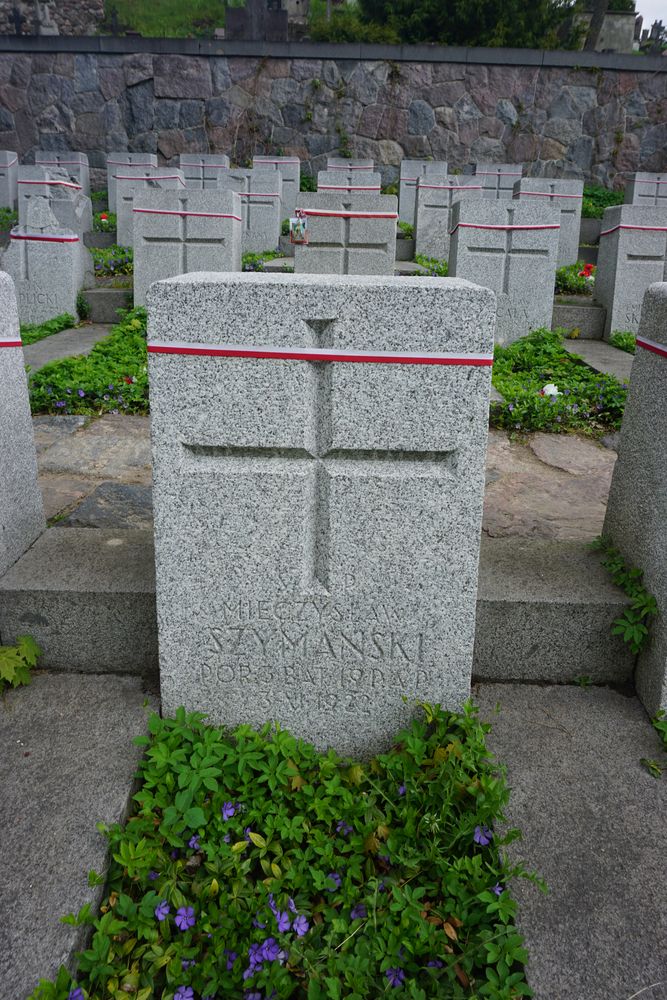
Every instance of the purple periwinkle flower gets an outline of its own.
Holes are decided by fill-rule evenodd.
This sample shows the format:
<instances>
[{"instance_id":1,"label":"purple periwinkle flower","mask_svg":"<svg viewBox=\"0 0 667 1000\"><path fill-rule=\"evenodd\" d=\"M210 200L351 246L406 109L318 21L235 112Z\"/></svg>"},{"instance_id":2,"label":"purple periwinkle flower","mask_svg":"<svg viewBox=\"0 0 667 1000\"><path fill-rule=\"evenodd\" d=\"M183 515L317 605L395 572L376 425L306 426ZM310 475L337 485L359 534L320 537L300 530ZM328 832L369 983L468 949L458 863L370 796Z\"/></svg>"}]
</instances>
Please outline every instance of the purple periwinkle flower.
<instances>
[{"instance_id":1,"label":"purple periwinkle flower","mask_svg":"<svg viewBox=\"0 0 667 1000\"><path fill-rule=\"evenodd\" d=\"M72 395L72 390L68 388L67 390L66 388L66 394Z\"/></svg>"},{"instance_id":2,"label":"purple periwinkle flower","mask_svg":"<svg viewBox=\"0 0 667 1000\"><path fill-rule=\"evenodd\" d=\"M82 389L78 389L78 396L81 398L85 397L85 391Z\"/></svg>"},{"instance_id":3,"label":"purple periwinkle flower","mask_svg":"<svg viewBox=\"0 0 667 1000\"><path fill-rule=\"evenodd\" d=\"M155 916L158 921L161 922L166 919L170 911L170 906L166 900L161 900L155 908L154 911Z\"/></svg>"},{"instance_id":4,"label":"purple periwinkle flower","mask_svg":"<svg viewBox=\"0 0 667 1000\"><path fill-rule=\"evenodd\" d=\"M194 959L190 960L184 959L181 962L182 970L185 971L190 968L194 967L196 965L196 961Z\"/></svg>"},{"instance_id":5,"label":"purple periwinkle flower","mask_svg":"<svg viewBox=\"0 0 667 1000\"><path fill-rule=\"evenodd\" d=\"M189 847L194 850L199 850L200 844L200 840L199 836L195 834L190 839L188 842Z\"/></svg>"},{"instance_id":6,"label":"purple periwinkle flower","mask_svg":"<svg viewBox=\"0 0 667 1000\"><path fill-rule=\"evenodd\" d=\"M280 948L274 937L269 937L264 942L261 947L262 956L265 961L270 962L277 960L280 953Z\"/></svg>"},{"instance_id":7,"label":"purple periwinkle flower","mask_svg":"<svg viewBox=\"0 0 667 1000\"><path fill-rule=\"evenodd\" d=\"M285 911L279 911L276 918L277 919L278 931L281 933L286 933L290 929L291 921L290 917L289 912Z\"/></svg>"},{"instance_id":8,"label":"purple periwinkle flower","mask_svg":"<svg viewBox=\"0 0 667 1000\"><path fill-rule=\"evenodd\" d=\"M150 881L154 881L159 877L159 873L155 871L151 870L148 874L148 878Z\"/></svg>"},{"instance_id":9,"label":"purple periwinkle flower","mask_svg":"<svg viewBox=\"0 0 667 1000\"><path fill-rule=\"evenodd\" d=\"M277 918L279 912L275 902L275 899L273 893L268 893L268 901L269 907L274 916Z\"/></svg>"},{"instance_id":10,"label":"purple periwinkle flower","mask_svg":"<svg viewBox=\"0 0 667 1000\"><path fill-rule=\"evenodd\" d=\"M179 908L176 912L175 923L179 930L184 931L194 927L196 921L195 917L194 908L189 906L185 906Z\"/></svg>"},{"instance_id":11,"label":"purple periwinkle flower","mask_svg":"<svg viewBox=\"0 0 667 1000\"><path fill-rule=\"evenodd\" d=\"M387 980L388 978L389 985L395 988L401 986L405 978L405 972L399 967L387 969L385 973Z\"/></svg>"},{"instance_id":12,"label":"purple periwinkle flower","mask_svg":"<svg viewBox=\"0 0 667 1000\"><path fill-rule=\"evenodd\" d=\"M231 835L228 833L223 837L223 841L226 843L230 843L231 839Z\"/></svg>"},{"instance_id":13,"label":"purple periwinkle flower","mask_svg":"<svg viewBox=\"0 0 667 1000\"><path fill-rule=\"evenodd\" d=\"M174 1000L194 1000L194 992L191 986L179 986L176 991L174 995Z\"/></svg>"},{"instance_id":14,"label":"purple periwinkle flower","mask_svg":"<svg viewBox=\"0 0 667 1000\"><path fill-rule=\"evenodd\" d=\"M344 836L348 835L352 832L353 828L349 824L342 820L337 823L336 831Z\"/></svg>"},{"instance_id":15,"label":"purple periwinkle flower","mask_svg":"<svg viewBox=\"0 0 667 1000\"><path fill-rule=\"evenodd\" d=\"M513 403L508 404L508 408L509 412L513 412L513 411L515 407Z\"/></svg>"},{"instance_id":16,"label":"purple periwinkle flower","mask_svg":"<svg viewBox=\"0 0 667 1000\"><path fill-rule=\"evenodd\" d=\"M178 849L176 848L170 852L170 857L174 860L178 859L180 853ZM114 411L112 412L116 412L118 411Z\"/></svg>"},{"instance_id":17,"label":"purple periwinkle flower","mask_svg":"<svg viewBox=\"0 0 667 1000\"><path fill-rule=\"evenodd\" d=\"M443 968L443 962L438 959L432 959L427 962L426 967L429 968L436 968L438 969Z\"/></svg>"},{"instance_id":18,"label":"purple periwinkle flower","mask_svg":"<svg viewBox=\"0 0 667 1000\"><path fill-rule=\"evenodd\" d=\"M406 792L406 788L405 784L400 784L402 785L399 785L397 790L400 797L404 796Z\"/></svg>"},{"instance_id":19,"label":"purple periwinkle flower","mask_svg":"<svg viewBox=\"0 0 667 1000\"><path fill-rule=\"evenodd\" d=\"M221 810L222 817L223 821L227 821L233 817L236 812L236 807L232 802L228 801L223 803Z\"/></svg>"},{"instance_id":20,"label":"purple periwinkle flower","mask_svg":"<svg viewBox=\"0 0 667 1000\"><path fill-rule=\"evenodd\" d=\"M498 896L500 896L504 890L502 886L498 883L490 890L495 893Z\"/></svg>"},{"instance_id":21,"label":"purple periwinkle flower","mask_svg":"<svg viewBox=\"0 0 667 1000\"><path fill-rule=\"evenodd\" d=\"M307 918L303 915L297 915L293 922L292 928L298 937L303 937L307 932L309 928L309 924Z\"/></svg>"},{"instance_id":22,"label":"purple periwinkle flower","mask_svg":"<svg viewBox=\"0 0 667 1000\"><path fill-rule=\"evenodd\" d=\"M477 825L475 829L473 838L474 842L482 846L487 846L491 841L493 835L491 830L484 825Z\"/></svg>"},{"instance_id":23,"label":"purple periwinkle flower","mask_svg":"<svg viewBox=\"0 0 667 1000\"><path fill-rule=\"evenodd\" d=\"M69 992L67 1000L84 1000L84 996L82 988L78 987L75 987Z\"/></svg>"},{"instance_id":24,"label":"purple periwinkle flower","mask_svg":"<svg viewBox=\"0 0 667 1000\"><path fill-rule=\"evenodd\" d=\"M262 1000L261 992L257 991L247 991L244 995L244 1000Z\"/></svg>"},{"instance_id":25,"label":"purple periwinkle flower","mask_svg":"<svg viewBox=\"0 0 667 1000\"><path fill-rule=\"evenodd\" d=\"M236 952L225 948L223 953L226 957L226 967L227 971L231 971L234 963L238 956Z\"/></svg>"},{"instance_id":26,"label":"purple periwinkle flower","mask_svg":"<svg viewBox=\"0 0 667 1000\"><path fill-rule=\"evenodd\" d=\"M297 908L293 898L289 897L288 902L288 906L292 913L297 914Z\"/></svg>"},{"instance_id":27,"label":"purple periwinkle flower","mask_svg":"<svg viewBox=\"0 0 667 1000\"><path fill-rule=\"evenodd\" d=\"M364 919L367 915L367 909L363 902L355 905L352 909L350 913L350 919L353 921L359 919Z\"/></svg>"},{"instance_id":28,"label":"purple periwinkle flower","mask_svg":"<svg viewBox=\"0 0 667 1000\"><path fill-rule=\"evenodd\" d=\"M54 404L57 408L61 408L66 406L66 402L64 401L58 401Z\"/></svg>"},{"instance_id":29,"label":"purple periwinkle flower","mask_svg":"<svg viewBox=\"0 0 667 1000\"><path fill-rule=\"evenodd\" d=\"M244 828L244 838L246 842L250 842L250 838L251 828L252 827L248 826Z\"/></svg>"},{"instance_id":30,"label":"purple periwinkle flower","mask_svg":"<svg viewBox=\"0 0 667 1000\"><path fill-rule=\"evenodd\" d=\"M391 865L391 860L389 855L378 855L378 860L382 861L383 863L387 865Z\"/></svg>"},{"instance_id":31,"label":"purple periwinkle flower","mask_svg":"<svg viewBox=\"0 0 667 1000\"><path fill-rule=\"evenodd\" d=\"M326 887L328 892L334 892L341 888L342 881L341 876L336 872L330 872L327 877L331 881L334 883L334 888Z\"/></svg>"},{"instance_id":32,"label":"purple periwinkle flower","mask_svg":"<svg viewBox=\"0 0 667 1000\"><path fill-rule=\"evenodd\" d=\"M260 922L258 918L256 917L255 917L252 922L252 926L259 929L265 929L266 927L266 923Z\"/></svg>"}]
</instances>

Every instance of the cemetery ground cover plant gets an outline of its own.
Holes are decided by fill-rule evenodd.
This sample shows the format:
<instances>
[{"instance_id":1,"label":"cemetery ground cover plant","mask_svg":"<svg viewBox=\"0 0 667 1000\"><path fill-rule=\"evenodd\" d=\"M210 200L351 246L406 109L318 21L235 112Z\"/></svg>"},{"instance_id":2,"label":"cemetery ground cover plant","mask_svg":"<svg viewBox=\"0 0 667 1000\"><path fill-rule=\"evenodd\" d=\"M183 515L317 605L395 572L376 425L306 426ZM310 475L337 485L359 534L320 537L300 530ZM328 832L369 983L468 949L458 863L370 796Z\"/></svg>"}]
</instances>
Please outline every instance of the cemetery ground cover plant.
<instances>
[{"instance_id":1,"label":"cemetery ground cover plant","mask_svg":"<svg viewBox=\"0 0 667 1000\"><path fill-rule=\"evenodd\" d=\"M45 338L76 326L78 320L70 314L64 313L49 320L41 324L29 324L21 325L20 332L22 341L25 346L38 342Z\"/></svg>"},{"instance_id":2,"label":"cemetery ground cover plant","mask_svg":"<svg viewBox=\"0 0 667 1000\"><path fill-rule=\"evenodd\" d=\"M505 399L491 404L490 425L518 433L534 431L561 432L572 430L598 436L612 429L619 430L624 410L628 386L611 375L600 374L587 366L582 359L567 352L563 346L564 331L541 328L506 346L497 345L494 351L493 384Z\"/></svg>"},{"instance_id":3,"label":"cemetery ground cover plant","mask_svg":"<svg viewBox=\"0 0 667 1000\"><path fill-rule=\"evenodd\" d=\"M258 732L243 724L232 733L205 724L203 715L179 709L174 720L151 715L148 736L135 741L146 748L133 814L125 827L107 829L112 858L105 899L98 918L86 907L65 922L93 925L91 945L81 954L75 979L62 967L54 983L42 981L30 1000L103 1000L131 995L138 1000L364 1000L383 996L416 1000L478 998L501 1000L532 995L523 975L527 955L514 924L516 907L507 885L515 877L537 878L505 860L501 849L519 835L516 830L497 831L510 795L503 770L488 753L484 738L490 727L480 723L470 703L460 715L426 705L389 751L364 764L341 760L333 751L321 752L269 723Z\"/></svg>"},{"instance_id":4,"label":"cemetery ground cover plant","mask_svg":"<svg viewBox=\"0 0 667 1000\"><path fill-rule=\"evenodd\" d=\"M623 204L624 198L624 191L614 191L598 185L585 185L583 190L582 211L582 217L587 218L602 219L605 208L619 204Z\"/></svg>"},{"instance_id":5,"label":"cemetery ground cover plant","mask_svg":"<svg viewBox=\"0 0 667 1000\"><path fill-rule=\"evenodd\" d=\"M275 259L283 256L282 251L278 248L274 250L267 250L260 252L248 252L242 255L242 271L264 272L264 262Z\"/></svg>"},{"instance_id":6,"label":"cemetery ground cover plant","mask_svg":"<svg viewBox=\"0 0 667 1000\"><path fill-rule=\"evenodd\" d=\"M98 232L115 232L117 228L117 217L115 213L104 211L95 213L93 217L93 231Z\"/></svg>"},{"instance_id":7,"label":"cemetery ground cover plant","mask_svg":"<svg viewBox=\"0 0 667 1000\"><path fill-rule=\"evenodd\" d=\"M90 248L90 252L93 258L94 266L94 273L96 278L103 277L125 276L133 274L133 247L123 247L116 244L107 248Z\"/></svg>"},{"instance_id":8,"label":"cemetery ground cover plant","mask_svg":"<svg viewBox=\"0 0 667 1000\"><path fill-rule=\"evenodd\" d=\"M633 355L636 353L636 335L628 331L615 331L610 335L609 342L611 345Z\"/></svg>"},{"instance_id":9,"label":"cemetery ground cover plant","mask_svg":"<svg viewBox=\"0 0 667 1000\"><path fill-rule=\"evenodd\" d=\"M664 752L667 754L667 715L664 710L659 710L656 716L651 722L661 740ZM661 778L663 773L667 771L667 763L647 758L641 758L640 762L649 772L654 778Z\"/></svg>"},{"instance_id":10,"label":"cemetery ground cover plant","mask_svg":"<svg viewBox=\"0 0 667 1000\"><path fill-rule=\"evenodd\" d=\"M602 553L602 565L610 574L615 584L621 588L631 600L630 604L619 618L612 623L612 634L619 635L630 647L633 654L638 654L648 641L650 620L658 613L656 600L643 584L643 571L636 567L628 566L620 551L614 547L610 539L604 536L600 536L591 543L591 548Z\"/></svg>"},{"instance_id":11,"label":"cemetery ground cover plant","mask_svg":"<svg viewBox=\"0 0 667 1000\"><path fill-rule=\"evenodd\" d=\"M30 636L20 636L14 646L0 646L0 694L4 693L7 689L29 684L31 680L31 671L36 665L42 650Z\"/></svg>"},{"instance_id":12,"label":"cemetery ground cover plant","mask_svg":"<svg viewBox=\"0 0 667 1000\"><path fill-rule=\"evenodd\" d=\"M31 410L36 413L100 415L106 413L147 413L149 409L146 337L147 318L145 309L137 308L127 312L106 338L98 343L88 356L77 356L50 362L30 377L29 387Z\"/></svg>"},{"instance_id":13,"label":"cemetery ground cover plant","mask_svg":"<svg viewBox=\"0 0 667 1000\"><path fill-rule=\"evenodd\" d=\"M448 264L447 260L430 257L422 254L416 254L414 259L417 264L426 269L426 276L448 277ZM423 274L423 272L418 272L418 274Z\"/></svg>"},{"instance_id":14,"label":"cemetery ground cover plant","mask_svg":"<svg viewBox=\"0 0 667 1000\"><path fill-rule=\"evenodd\" d=\"M0 210L0 231L7 231L9 230L18 224L18 213L16 210L6 207L2 207Z\"/></svg>"},{"instance_id":15,"label":"cemetery ground cover plant","mask_svg":"<svg viewBox=\"0 0 667 1000\"><path fill-rule=\"evenodd\" d=\"M591 295L594 289L596 266L579 261L575 264L559 267L556 272L555 287L555 294L580 294Z\"/></svg>"}]
</instances>

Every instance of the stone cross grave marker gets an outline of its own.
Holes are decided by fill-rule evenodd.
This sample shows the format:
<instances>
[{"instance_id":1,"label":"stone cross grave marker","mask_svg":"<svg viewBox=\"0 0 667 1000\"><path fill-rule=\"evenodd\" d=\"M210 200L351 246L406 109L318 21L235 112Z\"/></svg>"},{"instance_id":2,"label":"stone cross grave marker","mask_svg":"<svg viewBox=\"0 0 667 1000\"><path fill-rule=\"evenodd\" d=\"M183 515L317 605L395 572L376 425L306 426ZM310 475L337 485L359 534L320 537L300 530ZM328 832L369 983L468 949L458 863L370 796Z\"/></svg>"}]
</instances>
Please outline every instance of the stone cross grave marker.
<instances>
[{"instance_id":1,"label":"stone cross grave marker","mask_svg":"<svg viewBox=\"0 0 667 1000\"><path fill-rule=\"evenodd\" d=\"M604 525L603 533L631 564L644 570L644 585L656 599L659 614L651 621L649 641L638 657L635 681L637 692L651 717L667 706L667 530L667 392L667 282L651 284L644 294L629 391L622 424L618 457L613 474Z\"/></svg>"},{"instance_id":2,"label":"stone cross grave marker","mask_svg":"<svg viewBox=\"0 0 667 1000\"><path fill-rule=\"evenodd\" d=\"M415 235L416 242L415 253L435 258L448 259L450 254L450 230L452 226L451 212L454 202L466 198L480 199L482 195L482 184L470 175L434 175L419 177L417 188L415 219L416 224Z\"/></svg>"},{"instance_id":3,"label":"stone cross grave marker","mask_svg":"<svg viewBox=\"0 0 667 1000\"><path fill-rule=\"evenodd\" d=\"M12 151L0 150L0 208L8 208L15 210L17 206L18 192L17 184L18 176L18 154Z\"/></svg>"},{"instance_id":4,"label":"stone cross grave marker","mask_svg":"<svg viewBox=\"0 0 667 1000\"><path fill-rule=\"evenodd\" d=\"M497 295L497 317L496 336L499 344L509 343L540 327L550 327L553 308L553 291L558 247L559 211L549 205L499 201L495 203L483 200L460 200L453 205L449 268L451 274L491 288Z\"/></svg>"},{"instance_id":5,"label":"stone cross grave marker","mask_svg":"<svg viewBox=\"0 0 667 1000\"><path fill-rule=\"evenodd\" d=\"M442 161L422 159L402 159L400 166L399 193L399 220L414 226L416 222L416 195L418 181L430 175L441 177L447 175L447 161Z\"/></svg>"},{"instance_id":6,"label":"stone cross grave marker","mask_svg":"<svg viewBox=\"0 0 667 1000\"><path fill-rule=\"evenodd\" d=\"M317 185L318 192L329 193L367 194L372 193L380 195L381 189L381 174L373 172L351 171L346 173L342 168L338 170L319 171Z\"/></svg>"},{"instance_id":7,"label":"stone cross grave marker","mask_svg":"<svg viewBox=\"0 0 667 1000\"><path fill-rule=\"evenodd\" d=\"M16 297L13 281L9 275L0 272L0 405L0 527L0 577L21 556L46 528L41 495L37 478L37 466L24 357L21 342Z\"/></svg>"},{"instance_id":8,"label":"stone cross grave marker","mask_svg":"<svg viewBox=\"0 0 667 1000\"><path fill-rule=\"evenodd\" d=\"M32 200L27 211L27 225L17 227L10 233L10 243L2 258L2 269L8 272L15 282L20 323L42 323L64 313L77 314L76 298L85 281L86 273L92 273L92 261L79 235L60 227L51 209L49 199L42 197Z\"/></svg>"},{"instance_id":9,"label":"stone cross grave marker","mask_svg":"<svg viewBox=\"0 0 667 1000\"><path fill-rule=\"evenodd\" d=\"M493 199L513 198L513 191L514 183L523 176L523 164L475 163L474 177L482 178L483 192L483 198Z\"/></svg>"},{"instance_id":10,"label":"stone cross grave marker","mask_svg":"<svg viewBox=\"0 0 667 1000\"><path fill-rule=\"evenodd\" d=\"M667 208L667 173L660 174L656 173L638 172L631 175L626 185L625 192L625 203L663 208Z\"/></svg>"},{"instance_id":11,"label":"stone cross grave marker","mask_svg":"<svg viewBox=\"0 0 667 1000\"><path fill-rule=\"evenodd\" d=\"M217 188L221 173L229 172L230 168L229 156L221 154L179 154L179 166L183 173L187 188L200 189Z\"/></svg>"},{"instance_id":12,"label":"stone cross grave marker","mask_svg":"<svg viewBox=\"0 0 667 1000\"><path fill-rule=\"evenodd\" d=\"M257 167L248 171L245 191L238 192L242 202L243 221L242 226L242 247L243 253L274 250L278 247L283 214L282 207L282 178L279 171Z\"/></svg>"},{"instance_id":13,"label":"stone cross grave marker","mask_svg":"<svg viewBox=\"0 0 667 1000\"><path fill-rule=\"evenodd\" d=\"M216 189L198 191L190 189L186 191L153 191L137 192L134 199L134 305L145 305L147 291L152 282L195 271L241 271L241 235L242 213L240 196L235 192Z\"/></svg>"},{"instance_id":14,"label":"stone cross grave marker","mask_svg":"<svg viewBox=\"0 0 667 1000\"><path fill-rule=\"evenodd\" d=\"M149 171L154 171L158 168L157 155L140 152L132 152L122 151L107 154L107 183L109 212L117 213L117 190L116 175L120 173L126 175L142 175Z\"/></svg>"},{"instance_id":15,"label":"stone cross grave marker","mask_svg":"<svg viewBox=\"0 0 667 1000\"><path fill-rule=\"evenodd\" d=\"M459 706L469 693L474 632L494 311L493 293L464 282L441 279L194 274L154 285L149 292L149 337L161 693L166 713L180 705L207 711L215 724L260 723L274 718L301 737L346 753L368 754L388 745L413 712L402 696Z\"/></svg>"},{"instance_id":16,"label":"stone cross grave marker","mask_svg":"<svg viewBox=\"0 0 667 1000\"><path fill-rule=\"evenodd\" d=\"M117 192L116 204L117 220L117 243L122 246L133 246L133 202L134 196L138 191L157 190L185 190L185 183L182 171L171 168L159 168L130 174L116 174Z\"/></svg>"},{"instance_id":17,"label":"stone cross grave marker","mask_svg":"<svg viewBox=\"0 0 667 1000\"><path fill-rule=\"evenodd\" d=\"M296 157L283 157L253 156L253 167L264 171L273 169L278 171L282 178L282 208L283 218L289 218L293 216L300 189L300 159Z\"/></svg>"},{"instance_id":18,"label":"stone cross grave marker","mask_svg":"<svg viewBox=\"0 0 667 1000\"><path fill-rule=\"evenodd\" d=\"M73 179L80 185L84 196L90 197L89 163L87 154L81 152L37 151L35 155L35 165L64 170Z\"/></svg>"},{"instance_id":19,"label":"stone cross grave marker","mask_svg":"<svg viewBox=\"0 0 667 1000\"><path fill-rule=\"evenodd\" d=\"M92 230L93 221L91 200L83 192L81 186L67 174L63 168L40 166L20 166L18 174L18 207L19 225L26 225L28 208L34 199L47 198L59 226L81 235Z\"/></svg>"},{"instance_id":20,"label":"stone cross grave marker","mask_svg":"<svg viewBox=\"0 0 667 1000\"><path fill-rule=\"evenodd\" d=\"M308 244L295 246L295 273L346 274L372 274L393 275L395 263L396 244L397 196L384 196L376 194L346 194L318 193L301 193L297 210L303 212L307 220Z\"/></svg>"},{"instance_id":21,"label":"stone cross grave marker","mask_svg":"<svg viewBox=\"0 0 667 1000\"><path fill-rule=\"evenodd\" d=\"M603 217L594 294L596 301L606 308L605 338L615 331L638 332L642 299L647 288L652 283L667 280L667 209L636 204L615 206L606 209Z\"/></svg>"},{"instance_id":22,"label":"stone cross grave marker","mask_svg":"<svg viewBox=\"0 0 667 1000\"><path fill-rule=\"evenodd\" d=\"M351 159L327 156L327 170L342 170L348 172L351 170L368 173L375 170L374 159Z\"/></svg>"},{"instance_id":23,"label":"stone cross grave marker","mask_svg":"<svg viewBox=\"0 0 667 1000\"><path fill-rule=\"evenodd\" d=\"M557 267L576 263L579 256L579 243L583 194L583 180L554 180L543 178L523 178L514 184L514 199L522 201L536 200L551 204L559 210L560 222Z\"/></svg>"}]
</instances>

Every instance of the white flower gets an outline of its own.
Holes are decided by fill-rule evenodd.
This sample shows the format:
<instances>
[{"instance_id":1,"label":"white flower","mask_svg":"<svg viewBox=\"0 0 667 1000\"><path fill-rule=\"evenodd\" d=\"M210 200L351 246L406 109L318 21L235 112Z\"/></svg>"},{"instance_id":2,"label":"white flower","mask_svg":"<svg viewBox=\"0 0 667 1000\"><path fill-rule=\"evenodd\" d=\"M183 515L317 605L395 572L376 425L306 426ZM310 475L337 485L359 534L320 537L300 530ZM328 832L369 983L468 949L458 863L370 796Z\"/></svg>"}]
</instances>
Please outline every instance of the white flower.
<instances>
[{"instance_id":1,"label":"white flower","mask_svg":"<svg viewBox=\"0 0 667 1000\"><path fill-rule=\"evenodd\" d=\"M548 383L541 390L540 394L544 396L557 396L562 394L558 389L556 385L552 383Z\"/></svg>"}]
</instances>

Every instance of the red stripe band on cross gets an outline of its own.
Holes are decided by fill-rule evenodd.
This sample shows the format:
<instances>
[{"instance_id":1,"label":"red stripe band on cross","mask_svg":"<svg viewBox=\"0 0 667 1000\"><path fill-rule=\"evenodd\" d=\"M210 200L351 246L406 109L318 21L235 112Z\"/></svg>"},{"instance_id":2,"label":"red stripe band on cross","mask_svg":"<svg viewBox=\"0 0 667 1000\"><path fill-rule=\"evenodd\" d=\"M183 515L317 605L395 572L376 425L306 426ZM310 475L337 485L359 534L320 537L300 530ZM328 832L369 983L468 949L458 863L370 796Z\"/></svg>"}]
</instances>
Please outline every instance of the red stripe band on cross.
<instances>
[{"instance_id":1,"label":"red stripe band on cross","mask_svg":"<svg viewBox=\"0 0 667 1000\"><path fill-rule=\"evenodd\" d=\"M398 213L394 212L364 212L358 211L336 210L306 209L298 208L295 211L306 216L325 217L384 219L398 219Z\"/></svg>"},{"instance_id":2,"label":"red stripe band on cross","mask_svg":"<svg viewBox=\"0 0 667 1000\"><path fill-rule=\"evenodd\" d=\"M22 347L22 342L20 339L12 338L0 338L0 348Z\"/></svg>"},{"instance_id":3,"label":"red stripe band on cross","mask_svg":"<svg viewBox=\"0 0 667 1000\"><path fill-rule=\"evenodd\" d=\"M80 241L78 236L62 236L62 237L43 235L31 235L10 233L10 240L62 243L72 243Z\"/></svg>"},{"instance_id":4,"label":"red stripe band on cross","mask_svg":"<svg viewBox=\"0 0 667 1000\"><path fill-rule=\"evenodd\" d=\"M667 346L637 335L636 340L637 346L663 357L667 358Z\"/></svg>"},{"instance_id":5,"label":"red stripe band on cross","mask_svg":"<svg viewBox=\"0 0 667 1000\"><path fill-rule=\"evenodd\" d=\"M86 165L84 161L55 160L36 159L35 165L77 165L79 166Z\"/></svg>"},{"instance_id":6,"label":"red stripe band on cross","mask_svg":"<svg viewBox=\"0 0 667 1000\"><path fill-rule=\"evenodd\" d=\"M0 169L2 169L2 167L10 167L17 163L18 163L18 156L16 156L16 157L7 163L5 164L0 164Z\"/></svg>"},{"instance_id":7,"label":"red stripe band on cross","mask_svg":"<svg viewBox=\"0 0 667 1000\"><path fill-rule=\"evenodd\" d=\"M279 192L236 192L242 197L268 197L266 198L280 197Z\"/></svg>"},{"instance_id":8,"label":"red stripe band on cross","mask_svg":"<svg viewBox=\"0 0 667 1000\"><path fill-rule=\"evenodd\" d=\"M70 182L55 180L34 180L18 179L18 185L34 185L57 186L61 186L78 190L82 189L80 185Z\"/></svg>"},{"instance_id":9,"label":"red stripe band on cross","mask_svg":"<svg viewBox=\"0 0 667 1000\"><path fill-rule=\"evenodd\" d=\"M148 345L148 353L157 354L254 359L297 360L316 362L379 363L473 366L492 366L494 356L490 353L411 353L405 352L341 350L326 348L259 347L240 345L217 345L190 343L151 341Z\"/></svg>"},{"instance_id":10,"label":"red stripe band on cross","mask_svg":"<svg viewBox=\"0 0 667 1000\"><path fill-rule=\"evenodd\" d=\"M159 210L139 208L133 208L133 213L186 217L218 218L229 219L233 219L241 222L242 218L232 214L186 211L168 210Z\"/></svg>"},{"instance_id":11,"label":"red stripe band on cross","mask_svg":"<svg viewBox=\"0 0 667 1000\"><path fill-rule=\"evenodd\" d=\"M182 169L186 169L192 167L196 167L204 169L212 168L213 169L223 169L232 170L229 166L225 164L211 163L195 163L190 162L182 165Z\"/></svg>"},{"instance_id":12,"label":"red stripe band on cross","mask_svg":"<svg viewBox=\"0 0 667 1000\"><path fill-rule=\"evenodd\" d=\"M260 164L264 163L287 164L300 164L301 160L297 159L282 158L278 159L260 158L255 157L253 160L253 164L255 161Z\"/></svg>"},{"instance_id":13,"label":"red stripe band on cross","mask_svg":"<svg viewBox=\"0 0 667 1000\"><path fill-rule=\"evenodd\" d=\"M560 193L537 192L529 191L520 191L520 196L528 196L571 199L582 199L583 195Z\"/></svg>"},{"instance_id":14,"label":"red stripe band on cross","mask_svg":"<svg viewBox=\"0 0 667 1000\"><path fill-rule=\"evenodd\" d=\"M381 191L380 185L361 186L341 185L318 185L318 191L329 190L360 191Z\"/></svg>"},{"instance_id":15,"label":"red stripe band on cross","mask_svg":"<svg viewBox=\"0 0 667 1000\"><path fill-rule=\"evenodd\" d=\"M656 232L667 232L667 226L646 226L626 224L620 224L610 229L602 232L601 231L600 237L608 235L620 230L630 230Z\"/></svg>"},{"instance_id":16,"label":"red stripe band on cross","mask_svg":"<svg viewBox=\"0 0 667 1000\"><path fill-rule=\"evenodd\" d=\"M524 225L487 225L459 222L450 232L450 236L455 232L457 228L467 228L496 231L519 230L529 231L538 230L546 230L561 229L560 224Z\"/></svg>"},{"instance_id":17,"label":"red stripe band on cross","mask_svg":"<svg viewBox=\"0 0 667 1000\"><path fill-rule=\"evenodd\" d=\"M185 183L179 175L168 175L140 176L117 175L113 175L117 181L121 181L128 180L138 182L159 181L169 179L176 179L185 187Z\"/></svg>"},{"instance_id":18,"label":"red stripe band on cross","mask_svg":"<svg viewBox=\"0 0 667 1000\"><path fill-rule=\"evenodd\" d=\"M151 167L156 168L157 164L151 162L137 161L133 162L129 161L122 161L107 159L107 164L119 165L123 166L142 167Z\"/></svg>"},{"instance_id":19,"label":"red stripe band on cross","mask_svg":"<svg viewBox=\"0 0 667 1000\"><path fill-rule=\"evenodd\" d=\"M420 184L419 186L420 190L426 189L447 190L457 190L461 191L470 190L483 190L482 185L448 185L426 184Z\"/></svg>"}]
</instances>

